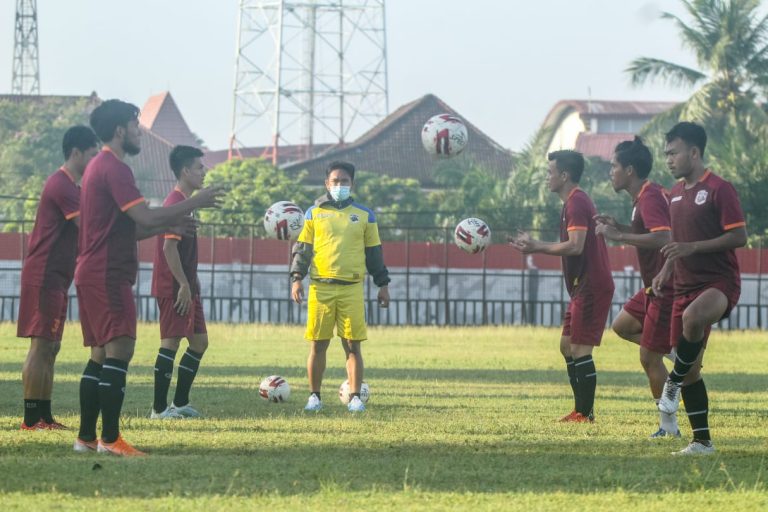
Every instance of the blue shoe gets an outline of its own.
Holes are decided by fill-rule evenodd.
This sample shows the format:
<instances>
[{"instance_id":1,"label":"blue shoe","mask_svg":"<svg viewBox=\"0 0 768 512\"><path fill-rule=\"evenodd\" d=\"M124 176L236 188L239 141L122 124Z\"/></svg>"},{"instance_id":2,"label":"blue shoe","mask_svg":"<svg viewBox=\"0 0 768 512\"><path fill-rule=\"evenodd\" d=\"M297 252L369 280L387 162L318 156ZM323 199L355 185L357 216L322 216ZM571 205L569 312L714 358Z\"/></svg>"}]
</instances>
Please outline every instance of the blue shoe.
<instances>
[{"instance_id":1,"label":"blue shoe","mask_svg":"<svg viewBox=\"0 0 768 512\"><path fill-rule=\"evenodd\" d=\"M668 432L662 428L659 428L658 431L651 435L649 439L669 438L671 437L676 438L680 438L681 434L679 430L674 433Z\"/></svg>"}]
</instances>

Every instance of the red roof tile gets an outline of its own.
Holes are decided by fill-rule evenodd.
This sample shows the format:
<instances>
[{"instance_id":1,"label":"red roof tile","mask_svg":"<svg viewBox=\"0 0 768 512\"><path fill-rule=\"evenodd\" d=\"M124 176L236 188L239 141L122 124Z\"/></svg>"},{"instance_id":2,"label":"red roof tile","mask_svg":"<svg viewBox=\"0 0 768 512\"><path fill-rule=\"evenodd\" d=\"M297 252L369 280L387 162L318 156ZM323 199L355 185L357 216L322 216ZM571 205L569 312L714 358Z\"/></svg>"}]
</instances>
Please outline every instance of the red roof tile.
<instances>
[{"instance_id":1,"label":"red roof tile","mask_svg":"<svg viewBox=\"0 0 768 512\"><path fill-rule=\"evenodd\" d=\"M623 141L629 140L633 140L635 135L630 133L597 133L582 132L578 136L576 141L575 150L580 152L587 157L598 157L606 161L610 161L613 155L616 145Z\"/></svg>"},{"instance_id":2,"label":"red roof tile","mask_svg":"<svg viewBox=\"0 0 768 512\"><path fill-rule=\"evenodd\" d=\"M197 139L188 126L170 93L168 91L149 97L141 111L140 120L141 125L162 137L174 145L187 145L195 147L200 146Z\"/></svg>"}]
</instances>

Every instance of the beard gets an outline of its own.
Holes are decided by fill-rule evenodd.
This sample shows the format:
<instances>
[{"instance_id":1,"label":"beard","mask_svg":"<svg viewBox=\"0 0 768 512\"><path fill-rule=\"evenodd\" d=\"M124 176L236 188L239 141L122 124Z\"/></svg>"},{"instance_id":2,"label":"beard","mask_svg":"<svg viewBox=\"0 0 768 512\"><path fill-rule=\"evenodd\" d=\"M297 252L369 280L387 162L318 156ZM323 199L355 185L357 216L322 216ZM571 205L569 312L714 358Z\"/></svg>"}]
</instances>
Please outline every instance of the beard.
<instances>
[{"instance_id":1,"label":"beard","mask_svg":"<svg viewBox=\"0 0 768 512\"><path fill-rule=\"evenodd\" d=\"M123 141L122 148L125 153L129 155L134 156L139 154L141 149L139 146L127 141Z\"/></svg>"}]
</instances>

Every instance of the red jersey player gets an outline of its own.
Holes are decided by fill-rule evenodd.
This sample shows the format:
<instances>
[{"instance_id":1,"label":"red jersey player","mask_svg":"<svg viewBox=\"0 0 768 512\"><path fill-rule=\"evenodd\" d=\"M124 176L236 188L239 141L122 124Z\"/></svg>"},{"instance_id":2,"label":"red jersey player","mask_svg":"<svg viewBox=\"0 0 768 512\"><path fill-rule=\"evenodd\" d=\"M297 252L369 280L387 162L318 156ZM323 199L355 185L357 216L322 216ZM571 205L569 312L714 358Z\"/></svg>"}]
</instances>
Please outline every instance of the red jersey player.
<instances>
[{"instance_id":1,"label":"red jersey player","mask_svg":"<svg viewBox=\"0 0 768 512\"><path fill-rule=\"evenodd\" d=\"M153 266L152 295L157 298L160 315L160 330L161 344L154 368L154 400L150 418L155 419L202 416L190 403L189 393L204 353L209 345L197 274L198 250L196 234L181 236L175 233L165 233L158 236ZM201 159L203 152L196 148L182 145L173 148L170 157L170 166L177 179L177 184L164 201L163 206L170 206L183 201L202 188L206 171ZM175 357L180 345L181 338L187 338L189 345L178 366L177 384L174 399L170 407L167 402L167 395L173 371Z\"/></svg>"},{"instance_id":2,"label":"red jersey player","mask_svg":"<svg viewBox=\"0 0 768 512\"><path fill-rule=\"evenodd\" d=\"M22 372L24 392L24 418L21 430L60 429L65 427L54 420L51 410L51 401L55 359L60 349L68 302L68 291L73 278L77 253L78 220L80 213L80 192L78 183L87 164L98 153L98 140L92 130L85 126L74 126L65 132L62 145L65 161L64 165L47 179L41 195L34 227L30 236L28 253L24 261L21 278L21 290L17 333L19 337L31 338L30 348Z\"/></svg>"},{"instance_id":3,"label":"red jersey player","mask_svg":"<svg viewBox=\"0 0 768 512\"><path fill-rule=\"evenodd\" d=\"M676 412L681 394L692 429L693 441L676 455L714 454L708 423L708 394L701 375L703 355L712 324L728 316L739 299L741 282L735 249L745 245L747 240L746 225L738 196L732 184L712 173L704 164L704 152L707 140L706 132L700 125L681 121L666 134L665 154L668 167L678 181L670 192L670 210L673 241L662 248L662 254L668 259L661 271L653 280L653 289L656 294L664 294L664 286L674 274L674 297L670 335L672 344L677 346L674 368L665 383L658 408L665 412Z\"/></svg>"},{"instance_id":4,"label":"red jersey player","mask_svg":"<svg viewBox=\"0 0 768 512\"><path fill-rule=\"evenodd\" d=\"M636 246L643 288L630 298L612 324L612 328L620 337L639 345L640 361L648 379L653 397L657 404L668 374L662 358L671 351L669 336L672 305L672 290L670 281L660 297L654 296L651 289L652 280L660 271L665 260L659 249L671 241L671 229L668 194L661 185L647 180L654 161L651 152L638 136L632 141L624 141L616 146L611 164L611 180L615 192L625 191L634 199L630 226L619 224L613 217L602 215L597 216L597 232L607 239ZM660 421L659 428L650 438L680 437L676 414L659 411Z\"/></svg>"},{"instance_id":5,"label":"red jersey player","mask_svg":"<svg viewBox=\"0 0 768 512\"><path fill-rule=\"evenodd\" d=\"M611 305L614 288L605 242L602 237L596 235L595 208L589 196L577 186L584 169L584 160L582 154L572 150L562 150L549 153L548 184L550 191L557 194L563 202L560 230L560 242L545 242L532 239L527 233L522 233L512 242L512 246L524 253L541 253L561 256L566 287L571 299L565 315L560 343L560 350L565 359L569 378L575 399L575 409L561 420L572 422L592 422L597 373L592 355L593 348L600 345Z\"/></svg>"}]
</instances>

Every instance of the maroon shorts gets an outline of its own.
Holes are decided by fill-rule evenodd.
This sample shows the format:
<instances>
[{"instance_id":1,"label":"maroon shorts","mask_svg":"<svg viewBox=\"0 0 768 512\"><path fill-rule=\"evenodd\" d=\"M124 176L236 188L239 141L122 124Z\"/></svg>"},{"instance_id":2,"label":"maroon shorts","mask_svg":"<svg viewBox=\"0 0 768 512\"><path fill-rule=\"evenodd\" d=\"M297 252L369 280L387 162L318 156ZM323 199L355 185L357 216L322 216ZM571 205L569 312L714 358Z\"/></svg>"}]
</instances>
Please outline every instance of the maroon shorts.
<instances>
[{"instance_id":1,"label":"maroon shorts","mask_svg":"<svg viewBox=\"0 0 768 512\"><path fill-rule=\"evenodd\" d=\"M102 285L77 285L77 291L80 319L84 341L84 346L103 346L115 338L125 336L135 339L137 318L135 302L131 283L125 282L109 287Z\"/></svg>"},{"instance_id":2,"label":"maroon shorts","mask_svg":"<svg viewBox=\"0 0 768 512\"><path fill-rule=\"evenodd\" d=\"M189 338L196 334L206 334L207 332L201 299L198 295L192 298L192 303L186 316L182 316L177 313L174 307L175 299L157 297L160 314L160 329L161 339L176 338L184 337Z\"/></svg>"},{"instance_id":3,"label":"maroon shorts","mask_svg":"<svg viewBox=\"0 0 768 512\"><path fill-rule=\"evenodd\" d=\"M68 303L67 290L48 289L38 286L25 286L21 287L17 333L18 337L38 337L61 342Z\"/></svg>"},{"instance_id":4,"label":"maroon shorts","mask_svg":"<svg viewBox=\"0 0 768 512\"><path fill-rule=\"evenodd\" d=\"M650 351L662 354L666 354L671 351L670 338L670 330L673 298L671 294L660 297L648 296L646 289L642 289L628 300L623 309L634 318L639 321L642 326L642 330L640 346Z\"/></svg>"},{"instance_id":5,"label":"maroon shorts","mask_svg":"<svg viewBox=\"0 0 768 512\"><path fill-rule=\"evenodd\" d=\"M740 295L740 283L724 282L719 282L710 284L704 288L681 296L675 297L672 310L670 337L671 345L676 347L683 332L683 323L682 319L684 311L695 299L708 289L713 288L720 290L727 297L728 304L724 313L720 320L727 318L732 310L738 302ZM711 330L711 326L707 326L702 342L705 347Z\"/></svg>"},{"instance_id":6,"label":"maroon shorts","mask_svg":"<svg viewBox=\"0 0 768 512\"><path fill-rule=\"evenodd\" d=\"M604 332L613 297L613 288L598 293L584 291L572 297L566 312L563 325L562 336L570 336L572 344L580 345L599 346Z\"/></svg>"}]
</instances>

